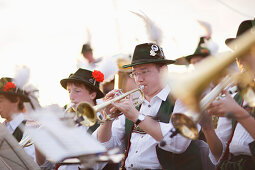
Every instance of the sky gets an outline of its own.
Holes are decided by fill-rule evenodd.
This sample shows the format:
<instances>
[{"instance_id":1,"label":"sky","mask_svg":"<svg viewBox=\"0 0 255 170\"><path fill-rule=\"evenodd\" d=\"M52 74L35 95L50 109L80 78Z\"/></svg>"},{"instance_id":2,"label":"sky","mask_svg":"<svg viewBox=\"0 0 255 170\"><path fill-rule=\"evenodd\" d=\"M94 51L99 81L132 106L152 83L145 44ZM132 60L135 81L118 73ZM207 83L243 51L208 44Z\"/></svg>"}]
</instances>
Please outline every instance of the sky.
<instances>
[{"instance_id":1,"label":"sky","mask_svg":"<svg viewBox=\"0 0 255 170\"><path fill-rule=\"evenodd\" d=\"M205 30L198 24L197 20L205 21L211 25L212 31L212 37L219 47L219 52L223 52L229 50L224 43L225 38L234 37L238 26L243 20L255 18L255 0L145 0L95 0L91 1L87 0L0 0L0 77L6 76L13 77L14 73L14 69L16 65L25 65L31 69L30 83L34 84L39 90L39 99L42 106L53 104L57 104L61 106L69 103L68 93L60 86L60 80L67 77L77 69L76 64L77 58L82 56L80 53L82 44L90 40L93 49L95 57L110 57L120 53L132 54L136 45L142 43L149 41L144 21L129 11L142 12L148 16L158 27L162 32L162 46L167 59L175 59L193 53L200 37L205 34ZM170 71L182 71L185 67L171 66ZM90 39L87 33L88 29L90 33Z\"/></svg>"}]
</instances>

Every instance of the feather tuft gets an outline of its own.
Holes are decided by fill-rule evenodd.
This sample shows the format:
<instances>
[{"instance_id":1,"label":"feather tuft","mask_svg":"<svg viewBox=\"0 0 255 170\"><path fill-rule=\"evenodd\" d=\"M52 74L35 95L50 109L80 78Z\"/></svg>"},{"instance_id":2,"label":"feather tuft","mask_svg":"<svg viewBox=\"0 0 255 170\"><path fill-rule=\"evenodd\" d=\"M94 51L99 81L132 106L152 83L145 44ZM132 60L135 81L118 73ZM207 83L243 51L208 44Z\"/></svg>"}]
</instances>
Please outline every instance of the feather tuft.
<instances>
[{"instance_id":1,"label":"feather tuft","mask_svg":"<svg viewBox=\"0 0 255 170\"><path fill-rule=\"evenodd\" d=\"M206 37L205 35L206 39L210 39L212 34L212 29L210 24L204 21L198 20L196 21L204 28L206 32Z\"/></svg>"},{"instance_id":2,"label":"feather tuft","mask_svg":"<svg viewBox=\"0 0 255 170\"><path fill-rule=\"evenodd\" d=\"M18 88L23 90L25 85L28 83L30 76L30 69L27 67L23 65L24 66L16 66L15 71L14 82L15 84Z\"/></svg>"},{"instance_id":3,"label":"feather tuft","mask_svg":"<svg viewBox=\"0 0 255 170\"><path fill-rule=\"evenodd\" d=\"M113 80L115 74L118 73L118 66L115 58L111 57L105 57L99 64L96 68L97 70L101 71L104 75L104 83L108 82L112 80Z\"/></svg>"},{"instance_id":4,"label":"feather tuft","mask_svg":"<svg viewBox=\"0 0 255 170\"><path fill-rule=\"evenodd\" d=\"M157 28L157 25L146 15L141 11L140 12L142 13L136 13L138 12L129 11L141 18L145 22L146 30L147 28L147 33L149 37L149 40L159 45L161 45L162 39L162 32L158 26Z\"/></svg>"},{"instance_id":5,"label":"feather tuft","mask_svg":"<svg viewBox=\"0 0 255 170\"><path fill-rule=\"evenodd\" d=\"M91 34L89 29L87 27L86 29L86 33L87 43L90 44L91 44Z\"/></svg>"},{"instance_id":6,"label":"feather tuft","mask_svg":"<svg viewBox=\"0 0 255 170\"><path fill-rule=\"evenodd\" d=\"M207 41L206 42L206 46L210 51L211 55L213 55L217 53L218 51L219 45L218 47L217 43L215 43L211 38Z\"/></svg>"}]
</instances>

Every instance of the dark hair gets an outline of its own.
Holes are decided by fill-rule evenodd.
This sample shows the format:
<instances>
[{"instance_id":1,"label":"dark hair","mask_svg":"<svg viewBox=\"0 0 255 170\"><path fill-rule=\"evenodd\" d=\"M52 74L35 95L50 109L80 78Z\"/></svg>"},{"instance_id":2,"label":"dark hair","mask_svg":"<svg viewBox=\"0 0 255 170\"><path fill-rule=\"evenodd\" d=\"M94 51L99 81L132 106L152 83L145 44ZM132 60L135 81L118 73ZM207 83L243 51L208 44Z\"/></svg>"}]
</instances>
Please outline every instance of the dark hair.
<instances>
[{"instance_id":1,"label":"dark hair","mask_svg":"<svg viewBox=\"0 0 255 170\"><path fill-rule=\"evenodd\" d=\"M73 84L77 86L81 86L81 85L85 87L86 91L87 89L89 93L90 94L94 92L98 93L96 91L89 86L83 83L74 81L70 81L67 83L72 84ZM96 105L96 101L97 97L94 98L96 99L93 99L94 104Z\"/></svg>"},{"instance_id":2,"label":"dark hair","mask_svg":"<svg viewBox=\"0 0 255 170\"><path fill-rule=\"evenodd\" d=\"M20 99L18 105L19 112L20 110L21 112L24 108L24 102L21 97L14 95L6 94L2 94L12 103L14 103L18 101L18 97Z\"/></svg>"}]
</instances>

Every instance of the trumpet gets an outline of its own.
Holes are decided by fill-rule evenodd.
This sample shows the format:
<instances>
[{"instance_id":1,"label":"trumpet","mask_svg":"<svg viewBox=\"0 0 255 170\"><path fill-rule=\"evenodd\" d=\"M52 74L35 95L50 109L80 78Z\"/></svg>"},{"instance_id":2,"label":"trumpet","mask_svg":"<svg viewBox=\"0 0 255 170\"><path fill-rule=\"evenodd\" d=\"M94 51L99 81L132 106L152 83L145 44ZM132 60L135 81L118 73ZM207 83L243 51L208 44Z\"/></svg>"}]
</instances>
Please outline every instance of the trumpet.
<instances>
[{"instance_id":1,"label":"trumpet","mask_svg":"<svg viewBox=\"0 0 255 170\"><path fill-rule=\"evenodd\" d=\"M216 93L204 99L200 102L201 95L205 89L210 83L213 80L219 77L224 70L238 58L243 57L249 50L254 49L255 43L255 34L252 34L252 31L245 33L236 40L232 42L231 46L239 47L232 53L226 54L225 56L219 57L215 56L211 56L198 63L196 69L192 72L187 73L183 76L179 77L170 83L168 83L170 87L175 98L178 98L192 111L188 114L173 114L171 120L175 128L179 130L182 135L190 139L196 139L198 136L198 131L196 126L199 121L201 117L202 112L210 102L209 101L215 97ZM254 96L249 96L251 101L255 101ZM240 80L241 85L245 80ZM219 91L222 90L222 87L217 90ZM248 86L244 83L243 87ZM168 80L171 80L169 76L168 75ZM228 84L227 80L225 84ZM207 99L212 98L209 100Z\"/></svg>"},{"instance_id":2,"label":"trumpet","mask_svg":"<svg viewBox=\"0 0 255 170\"><path fill-rule=\"evenodd\" d=\"M101 104L95 106L91 106L89 103L85 102L80 103L77 107L76 112L79 122L80 123L85 126L89 126L88 127L92 126L97 122L103 123L104 122L108 120L112 120L115 119L110 117L110 116L105 117L107 118L102 118L103 116L99 113L97 113L112 103L120 100L128 96L133 95L132 100L134 105L137 106L141 104L144 100L144 94L142 90L143 90L144 86L142 86L138 88L125 93L114 98Z\"/></svg>"}]
</instances>

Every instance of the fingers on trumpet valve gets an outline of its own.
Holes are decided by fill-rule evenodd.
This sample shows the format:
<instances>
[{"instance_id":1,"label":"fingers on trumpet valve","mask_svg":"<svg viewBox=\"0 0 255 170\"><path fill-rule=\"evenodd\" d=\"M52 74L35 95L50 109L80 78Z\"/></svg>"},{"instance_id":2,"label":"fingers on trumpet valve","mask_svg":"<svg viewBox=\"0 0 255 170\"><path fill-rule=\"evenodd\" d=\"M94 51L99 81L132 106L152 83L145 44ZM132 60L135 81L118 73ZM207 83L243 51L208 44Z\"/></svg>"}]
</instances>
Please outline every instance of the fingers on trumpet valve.
<instances>
[{"instance_id":1,"label":"fingers on trumpet valve","mask_svg":"<svg viewBox=\"0 0 255 170\"><path fill-rule=\"evenodd\" d=\"M122 93L121 89L113 89L113 90L106 94L104 98L105 102L106 101L113 99L115 97L121 95L119 94L123 94Z\"/></svg>"}]
</instances>

